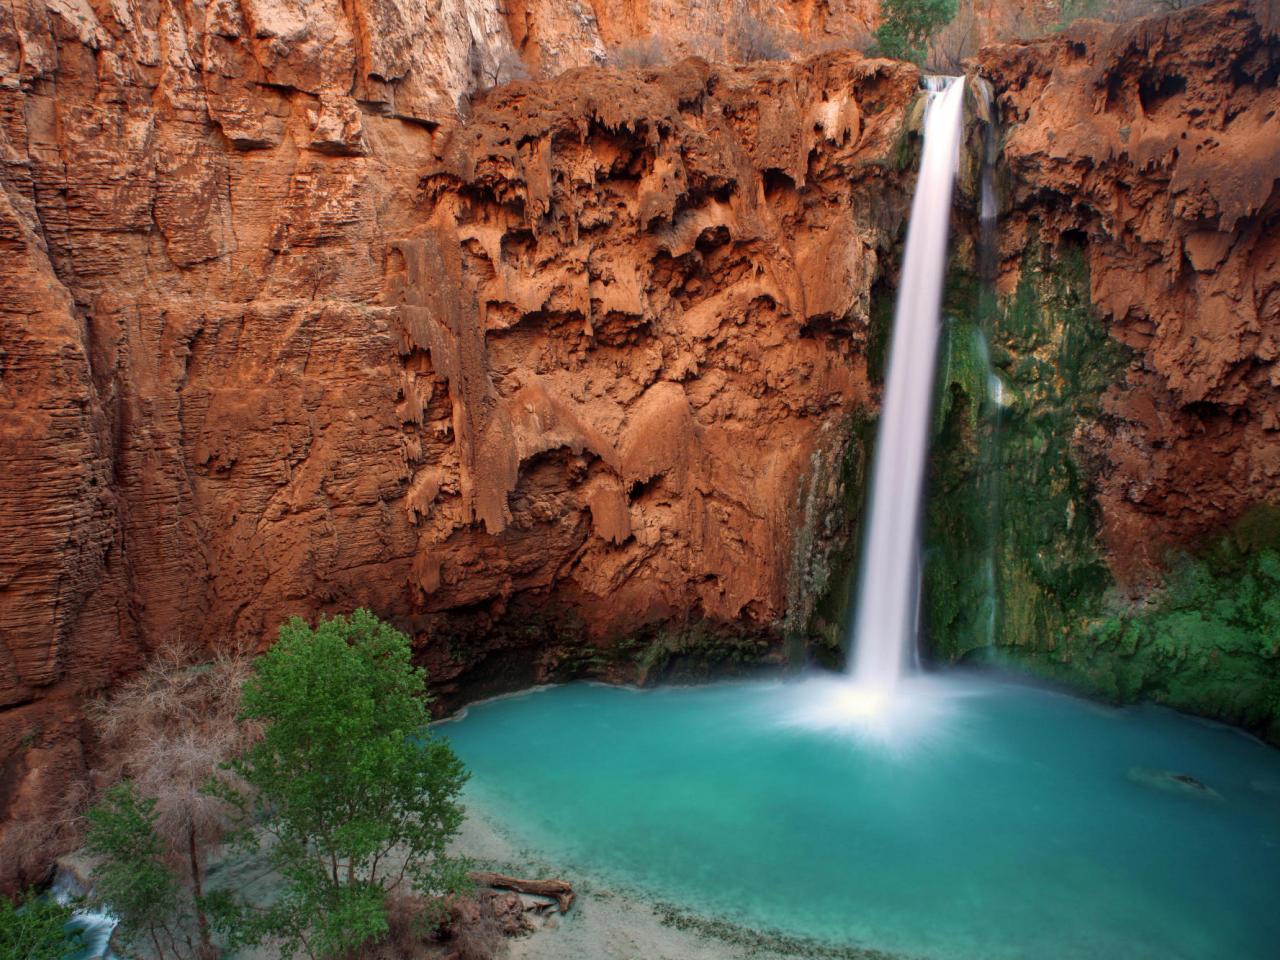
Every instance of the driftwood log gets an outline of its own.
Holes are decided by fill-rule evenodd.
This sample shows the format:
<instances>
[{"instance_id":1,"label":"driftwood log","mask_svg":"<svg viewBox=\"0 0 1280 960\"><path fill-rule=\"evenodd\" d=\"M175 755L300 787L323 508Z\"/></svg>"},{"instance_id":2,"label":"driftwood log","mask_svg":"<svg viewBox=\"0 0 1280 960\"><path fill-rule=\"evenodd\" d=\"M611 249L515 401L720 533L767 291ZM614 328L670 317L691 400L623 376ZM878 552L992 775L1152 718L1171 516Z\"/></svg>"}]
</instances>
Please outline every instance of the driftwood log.
<instances>
[{"instance_id":1,"label":"driftwood log","mask_svg":"<svg viewBox=\"0 0 1280 960\"><path fill-rule=\"evenodd\" d=\"M560 914L566 913L572 906L575 896L572 886L566 881L559 879L527 879L512 877L494 872L478 871L469 874L471 880L478 885L498 889L509 890L521 893L554 898L557 902Z\"/></svg>"}]
</instances>

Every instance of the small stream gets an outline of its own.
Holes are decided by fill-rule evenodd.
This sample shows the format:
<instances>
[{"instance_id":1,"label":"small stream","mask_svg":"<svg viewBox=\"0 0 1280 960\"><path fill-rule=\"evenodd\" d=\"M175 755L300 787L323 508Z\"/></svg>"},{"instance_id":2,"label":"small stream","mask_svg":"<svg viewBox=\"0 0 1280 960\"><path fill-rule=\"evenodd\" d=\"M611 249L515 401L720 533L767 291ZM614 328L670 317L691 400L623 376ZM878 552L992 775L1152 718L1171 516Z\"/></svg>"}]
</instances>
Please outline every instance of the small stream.
<instances>
[{"instance_id":1,"label":"small stream","mask_svg":"<svg viewBox=\"0 0 1280 960\"><path fill-rule=\"evenodd\" d=\"M85 908L76 911L70 924L82 933L82 946L76 953L70 955L66 960L115 960L116 956L111 949L112 935L117 925L117 918L109 912ZM85 892L77 880L65 870L59 870L47 894L61 904L68 904L83 896Z\"/></svg>"}]
</instances>

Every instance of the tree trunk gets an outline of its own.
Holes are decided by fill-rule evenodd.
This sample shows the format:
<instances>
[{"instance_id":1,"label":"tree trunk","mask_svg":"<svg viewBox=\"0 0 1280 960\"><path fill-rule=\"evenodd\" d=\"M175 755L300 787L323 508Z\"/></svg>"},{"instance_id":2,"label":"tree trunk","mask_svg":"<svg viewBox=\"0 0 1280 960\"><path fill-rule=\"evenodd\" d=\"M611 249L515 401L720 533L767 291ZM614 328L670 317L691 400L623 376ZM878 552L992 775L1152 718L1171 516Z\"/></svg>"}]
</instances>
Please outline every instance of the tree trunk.
<instances>
[{"instance_id":1,"label":"tree trunk","mask_svg":"<svg viewBox=\"0 0 1280 960\"><path fill-rule=\"evenodd\" d=\"M149 928L149 932L155 949L158 960L165 960L165 956L160 944L158 936L154 928Z\"/></svg>"},{"instance_id":2,"label":"tree trunk","mask_svg":"<svg viewBox=\"0 0 1280 960\"><path fill-rule=\"evenodd\" d=\"M571 884L561 879L522 879L492 872L478 872L469 873L470 879L478 885L499 889L511 890L520 893L551 897L557 900L560 913L565 913L571 908L575 897Z\"/></svg>"},{"instance_id":3,"label":"tree trunk","mask_svg":"<svg viewBox=\"0 0 1280 960\"><path fill-rule=\"evenodd\" d=\"M197 922L201 945L201 956L207 958L216 957L216 952L212 943L207 917L203 909L201 901L203 895L202 876L198 853L195 825L191 822L188 826L188 853Z\"/></svg>"}]
</instances>

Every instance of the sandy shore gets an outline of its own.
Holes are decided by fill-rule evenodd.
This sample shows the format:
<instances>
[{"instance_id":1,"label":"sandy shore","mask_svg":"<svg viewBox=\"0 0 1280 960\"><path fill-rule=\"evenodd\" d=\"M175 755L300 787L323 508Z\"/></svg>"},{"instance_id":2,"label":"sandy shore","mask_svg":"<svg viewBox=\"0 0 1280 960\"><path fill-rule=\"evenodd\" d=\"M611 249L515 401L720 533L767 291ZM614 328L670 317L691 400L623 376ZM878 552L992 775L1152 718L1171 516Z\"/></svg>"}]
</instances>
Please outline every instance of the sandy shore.
<instances>
[{"instance_id":1,"label":"sandy shore","mask_svg":"<svg viewBox=\"0 0 1280 960\"><path fill-rule=\"evenodd\" d=\"M572 883L578 896L572 909L566 915L553 915L531 934L510 941L510 960L769 960L896 960L880 951L836 947L745 928L725 922L701 918L667 905L654 903L633 892L613 889L599 882L576 875L522 847L498 821L469 805L467 818L451 849L454 854L471 858L479 866L512 875L532 877L559 877Z\"/></svg>"},{"instance_id":2,"label":"sandy shore","mask_svg":"<svg viewBox=\"0 0 1280 960\"><path fill-rule=\"evenodd\" d=\"M541 914L532 933L507 941L509 960L805 960L899 960L879 952L834 947L754 930L688 913L675 906L652 902L637 892L617 889L545 859L523 845L496 819L469 803L467 817L449 852L470 859L477 867L523 877L560 877L573 884L577 897L568 914ZM279 882L262 856L233 855L213 859L206 878L210 889L229 888L256 902L272 900ZM234 952L235 960L270 960L276 956L274 948L264 947ZM88 864L71 856L59 861L70 877L87 876Z\"/></svg>"}]
</instances>

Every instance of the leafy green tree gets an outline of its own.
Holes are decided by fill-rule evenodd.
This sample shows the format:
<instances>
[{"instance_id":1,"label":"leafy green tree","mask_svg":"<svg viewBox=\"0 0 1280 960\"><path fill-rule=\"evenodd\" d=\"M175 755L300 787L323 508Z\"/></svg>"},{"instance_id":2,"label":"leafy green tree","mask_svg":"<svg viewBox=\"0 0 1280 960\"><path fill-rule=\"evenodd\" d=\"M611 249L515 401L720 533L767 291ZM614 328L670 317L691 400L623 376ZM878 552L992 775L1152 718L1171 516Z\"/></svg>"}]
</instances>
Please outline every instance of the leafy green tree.
<instances>
[{"instance_id":1,"label":"leafy green tree","mask_svg":"<svg viewBox=\"0 0 1280 960\"><path fill-rule=\"evenodd\" d=\"M233 777L225 762L242 751L256 736L254 725L238 722L241 690L252 671L252 659L240 652L220 653L208 662L197 649L178 642L161 647L143 669L116 688L109 697L89 702L84 711L94 726L104 762L96 772L108 782L129 780L137 797L153 800L154 830L162 845L163 857L181 881L180 897L185 913L194 913L201 957L212 958L219 956L202 906L207 860L231 827L232 809L204 788L211 779L226 780Z\"/></svg>"},{"instance_id":2,"label":"leafy green tree","mask_svg":"<svg viewBox=\"0 0 1280 960\"><path fill-rule=\"evenodd\" d=\"M155 829L157 816L155 798L140 798L133 784L126 779L108 789L100 802L87 812L86 848L100 859L92 874L94 897L119 917L119 934L129 943L147 943L161 960L170 955L189 956L194 951L190 941L183 942L179 929L182 921L183 905L179 884L163 860L164 846Z\"/></svg>"},{"instance_id":3,"label":"leafy green tree","mask_svg":"<svg viewBox=\"0 0 1280 960\"><path fill-rule=\"evenodd\" d=\"M69 927L73 912L72 908L38 896L31 889L19 904L15 904L5 896L0 896L0 957L18 960L61 960L81 947L82 936L80 931Z\"/></svg>"},{"instance_id":4,"label":"leafy green tree","mask_svg":"<svg viewBox=\"0 0 1280 960\"><path fill-rule=\"evenodd\" d=\"M956 0L884 0L881 7L881 22L875 34L879 52L886 56L906 60L922 65L928 55L930 41L939 30L952 20L956 13Z\"/></svg>"},{"instance_id":5,"label":"leafy green tree","mask_svg":"<svg viewBox=\"0 0 1280 960\"><path fill-rule=\"evenodd\" d=\"M429 717L424 672L412 665L408 637L361 609L350 616L324 620L314 630L296 617L281 628L278 641L258 662L242 693L242 719L264 723L264 735L229 765L252 791L250 797L224 784L221 795L237 806L267 835L266 855L285 882L281 896L269 907L253 907L224 893L215 896L217 922L238 945L277 941L287 956L301 950L315 958L343 955L387 933L387 895L403 883L435 901L466 886L465 866L445 853L464 816L457 799L467 775L448 745L426 733ZM240 842L255 845L257 830L243 834Z\"/></svg>"}]
</instances>

